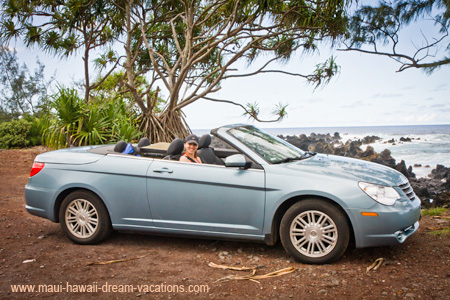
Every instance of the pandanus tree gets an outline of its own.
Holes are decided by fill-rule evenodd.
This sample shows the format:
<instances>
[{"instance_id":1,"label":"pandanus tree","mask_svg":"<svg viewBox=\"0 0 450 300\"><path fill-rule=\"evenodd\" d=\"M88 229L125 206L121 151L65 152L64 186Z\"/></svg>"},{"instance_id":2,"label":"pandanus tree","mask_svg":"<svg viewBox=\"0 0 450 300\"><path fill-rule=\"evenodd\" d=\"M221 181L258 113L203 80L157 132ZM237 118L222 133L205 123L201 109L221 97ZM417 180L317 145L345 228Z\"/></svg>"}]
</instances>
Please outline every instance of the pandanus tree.
<instances>
[{"instance_id":1,"label":"pandanus tree","mask_svg":"<svg viewBox=\"0 0 450 300\"><path fill-rule=\"evenodd\" d=\"M127 58L124 66L127 75L125 84L133 95L133 99L141 109L143 114L143 128L154 141L168 141L175 137L185 136L189 130L183 116L183 108L199 100L219 101L241 106L246 114L259 121L259 108L254 105L243 105L231 100L214 98L214 93L220 90L222 81L231 78L254 76L263 73L283 73L288 75L299 76L316 85L327 83L338 69L333 58L318 66L312 74L288 73L273 64L278 61L288 61L295 52L302 51L306 55L317 48L317 43L325 39L333 39L341 35L345 30L347 1L316 1L234 0L207 1L201 0L134 1L130 0L122 3L126 18L126 39L124 43ZM236 63L242 60L250 64L266 53L268 59L258 70L246 73L236 69ZM166 90L169 95L165 106L155 114L154 110L160 88ZM145 74L149 80L147 88L139 91L136 85L136 77ZM286 116L286 105L279 104L275 110L275 122Z\"/></svg>"},{"instance_id":2,"label":"pandanus tree","mask_svg":"<svg viewBox=\"0 0 450 300\"><path fill-rule=\"evenodd\" d=\"M7 0L1 4L0 29L0 40L6 45L13 39L19 39L28 47L35 47L45 51L50 54L58 55L62 58L81 53L84 67L84 74L85 102L89 101L90 92L101 84L101 80L92 84L90 80L91 62L91 52L110 46L122 32L124 18L121 10L111 1L87 0L73 0L63 1L45 0L41 1ZM109 69L104 75L103 80L117 67L120 60L113 51L108 51L103 56L103 65L108 65Z\"/></svg>"},{"instance_id":3,"label":"pandanus tree","mask_svg":"<svg viewBox=\"0 0 450 300\"><path fill-rule=\"evenodd\" d=\"M292 1L272 0L135 0L101 1L97 0L41 1L8 0L2 4L0 38L4 42L8 42L13 38L21 38L27 46L36 45L42 49L66 56L78 52L82 53L85 66L85 101L89 99L91 91L103 83L102 79L90 82L90 55L93 50L107 50L96 60L97 66L102 66L103 78L109 76L114 68L120 65L125 69L124 79L118 83L132 95L132 100L142 112L140 117L141 129L154 141L169 141L174 137L183 137L190 131L183 114L184 108L199 100L216 101L239 105L249 117L260 121L258 105L243 105L232 99L219 99L213 95L220 90L222 81L231 78L241 78L264 73L280 73L300 77L317 86L327 83L337 73L338 68L333 58L319 65L311 74L291 73L285 71L276 62L287 62L297 52L307 55L313 52L321 41L339 37L344 33L347 25L346 13L350 0L333 0L329 1L311 0ZM264 61L261 67L251 71L239 70L236 65L244 61L250 66L259 58ZM278 104L274 111L274 121L280 120L286 116L286 105ZM125 59L121 59L119 46L123 46ZM142 84L142 77L146 77L146 84ZM166 92L167 98L160 101Z\"/></svg>"}]
</instances>

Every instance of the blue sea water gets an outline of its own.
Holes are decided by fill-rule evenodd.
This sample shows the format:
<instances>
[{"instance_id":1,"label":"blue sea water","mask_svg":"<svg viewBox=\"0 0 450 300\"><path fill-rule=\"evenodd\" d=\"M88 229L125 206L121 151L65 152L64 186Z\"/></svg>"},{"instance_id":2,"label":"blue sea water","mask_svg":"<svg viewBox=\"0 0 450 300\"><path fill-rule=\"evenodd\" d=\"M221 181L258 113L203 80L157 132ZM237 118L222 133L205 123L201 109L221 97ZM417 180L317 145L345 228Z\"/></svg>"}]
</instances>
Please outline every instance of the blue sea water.
<instances>
[{"instance_id":1,"label":"blue sea water","mask_svg":"<svg viewBox=\"0 0 450 300\"><path fill-rule=\"evenodd\" d=\"M416 135L439 134L450 135L450 124L446 124L444 125L415 125L393 126L363 126L341 127L308 127L286 128L264 128L265 131L275 134L294 135L316 133L328 133L333 134L338 131L342 135L366 136L371 133L383 135L405 136L411 134Z\"/></svg>"},{"instance_id":2,"label":"blue sea water","mask_svg":"<svg viewBox=\"0 0 450 300\"><path fill-rule=\"evenodd\" d=\"M262 128L266 131L275 135L296 135L316 133L325 134L330 133L332 136L335 132L339 133L344 143L348 140L355 140L374 135L382 139L371 145L378 152L389 149L393 158L398 162L404 160L407 166L413 166L413 172L419 177L425 177L439 164L450 167L450 124L445 125L420 125L398 126L372 126L350 127L308 127L286 128ZM412 142L400 142L400 137L410 138ZM203 134L209 132L205 130L193 130L197 134ZM396 140L394 144L386 142L393 139Z\"/></svg>"}]
</instances>

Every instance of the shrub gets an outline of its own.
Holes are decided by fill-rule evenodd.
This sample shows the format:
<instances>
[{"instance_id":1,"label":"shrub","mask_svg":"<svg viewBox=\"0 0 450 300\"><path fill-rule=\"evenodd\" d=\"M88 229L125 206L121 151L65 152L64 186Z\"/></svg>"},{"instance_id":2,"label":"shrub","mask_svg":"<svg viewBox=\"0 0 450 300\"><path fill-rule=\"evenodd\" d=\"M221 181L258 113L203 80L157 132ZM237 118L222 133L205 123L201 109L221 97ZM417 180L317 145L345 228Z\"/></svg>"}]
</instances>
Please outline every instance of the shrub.
<instances>
[{"instance_id":1,"label":"shrub","mask_svg":"<svg viewBox=\"0 0 450 300\"><path fill-rule=\"evenodd\" d=\"M84 104L82 99L78 95L75 89L71 89L62 87L59 87L58 93L53 96L53 100L48 105L48 111L43 117L43 138L46 145L51 148L59 148L73 145L73 136L77 131L84 109Z\"/></svg>"},{"instance_id":2,"label":"shrub","mask_svg":"<svg viewBox=\"0 0 450 300\"><path fill-rule=\"evenodd\" d=\"M136 120L137 116L133 114L132 108L128 107L124 100L119 98L114 100L100 99L93 98L90 102L86 103L79 97L75 89L60 87L58 93L52 97L52 101L48 102L48 108L42 119L43 138L46 145L51 148L59 148L71 146L96 145L115 142L119 140L124 140L129 142L138 140L143 134L139 129Z\"/></svg>"},{"instance_id":3,"label":"shrub","mask_svg":"<svg viewBox=\"0 0 450 300\"><path fill-rule=\"evenodd\" d=\"M31 126L30 122L23 119L14 120L0 124L0 148L8 149L11 148L22 148L27 147L31 144L27 137L29 133Z\"/></svg>"},{"instance_id":4,"label":"shrub","mask_svg":"<svg viewBox=\"0 0 450 300\"><path fill-rule=\"evenodd\" d=\"M29 122L30 126L30 128L27 134L27 139L29 142L29 146L33 146L42 145L42 131L41 120L33 116L27 115L23 115L24 119Z\"/></svg>"}]
</instances>

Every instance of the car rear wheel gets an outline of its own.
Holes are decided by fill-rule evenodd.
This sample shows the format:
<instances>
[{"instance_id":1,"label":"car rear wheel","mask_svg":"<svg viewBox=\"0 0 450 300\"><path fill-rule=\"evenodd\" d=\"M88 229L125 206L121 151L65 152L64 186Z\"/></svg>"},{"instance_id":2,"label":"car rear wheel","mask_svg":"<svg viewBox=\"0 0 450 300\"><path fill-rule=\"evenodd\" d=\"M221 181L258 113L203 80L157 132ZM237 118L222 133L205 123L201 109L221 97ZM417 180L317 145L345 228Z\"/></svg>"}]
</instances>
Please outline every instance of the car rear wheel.
<instances>
[{"instance_id":1,"label":"car rear wheel","mask_svg":"<svg viewBox=\"0 0 450 300\"><path fill-rule=\"evenodd\" d=\"M280 239L286 251L296 260L303 263L314 264L321 264L330 263L340 258L348 246L350 233L349 227L346 216L334 205L320 199L308 199L296 203L288 209L281 220L280 229Z\"/></svg>"},{"instance_id":2,"label":"car rear wheel","mask_svg":"<svg viewBox=\"0 0 450 300\"><path fill-rule=\"evenodd\" d=\"M85 191L76 191L69 194L63 201L59 213L59 217L61 226L66 235L73 241L78 244L96 244L107 238L111 232L111 224L107 210L102 201L95 194Z\"/></svg>"}]
</instances>

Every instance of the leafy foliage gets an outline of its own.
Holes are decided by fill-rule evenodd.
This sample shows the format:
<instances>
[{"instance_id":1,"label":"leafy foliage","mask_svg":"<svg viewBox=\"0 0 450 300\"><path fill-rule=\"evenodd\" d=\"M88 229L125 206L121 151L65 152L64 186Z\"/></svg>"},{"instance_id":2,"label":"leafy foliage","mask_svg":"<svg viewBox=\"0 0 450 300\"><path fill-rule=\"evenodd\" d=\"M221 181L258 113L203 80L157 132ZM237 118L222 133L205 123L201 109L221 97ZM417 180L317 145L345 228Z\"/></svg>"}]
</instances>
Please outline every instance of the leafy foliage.
<instances>
[{"instance_id":1,"label":"leafy foliage","mask_svg":"<svg viewBox=\"0 0 450 300\"><path fill-rule=\"evenodd\" d=\"M47 88L48 84L44 80L44 65L37 59L38 68L31 74L26 65L19 66L16 50L10 50L6 47L0 44L0 102L2 110L5 114L16 116L28 113L31 114L36 114L40 106L47 96Z\"/></svg>"},{"instance_id":2,"label":"leafy foliage","mask_svg":"<svg viewBox=\"0 0 450 300\"><path fill-rule=\"evenodd\" d=\"M349 32L345 50L357 51L365 53L385 56L393 59L400 63L399 72L411 68L420 68L430 73L439 68L450 63L450 38L449 34L450 18L450 2L446 0L403 0L390 2L380 1L377 6L364 5L357 9L349 21ZM424 21L433 22L440 35L428 33L430 31L421 28L421 34L413 37L416 49L415 53L404 53L400 43L401 29L418 21ZM422 37L422 42L418 41L418 36Z\"/></svg>"},{"instance_id":3,"label":"leafy foliage","mask_svg":"<svg viewBox=\"0 0 450 300\"><path fill-rule=\"evenodd\" d=\"M43 140L46 145L51 148L59 148L73 145L73 135L78 128L78 123L82 116L82 111L84 104L75 89L71 89L60 87L58 94L53 96L53 101L48 103L46 108L47 112L43 116Z\"/></svg>"},{"instance_id":4,"label":"leafy foliage","mask_svg":"<svg viewBox=\"0 0 450 300\"><path fill-rule=\"evenodd\" d=\"M281 73L288 74L277 67L271 69L274 62L287 62L298 50L306 54L315 50L319 42L326 39L333 40L344 33L347 22L345 10L349 1L296 1L268 0L169 1L125 2L127 40L125 47L127 54L127 61L125 65L127 76L127 86L130 90L134 100L138 104L149 124L145 129L155 135L154 140L170 140L174 137L186 135L186 131L183 127L184 118L180 110L198 100L203 99L234 104L243 108L247 115L261 121L258 117L259 112L256 106L251 107L242 105L229 100L214 99L210 95L220 90L222 80L251 76L263 73ZM162 83L169 92L167 103L162 112L157 114L145 104L149 90L139 91L135 85L137 76L145 73L150 80L149 89L156 84ZM326 84L337 71L337 67L319 64L313 75L289 74L299 76L316 85ZM235 67L237 62L242 61L251 64L264 55L268 55L268 62L255 72L248 73ZM276 109L275 121L281 120L286 114L286 105ZM161 129L162 133L154 132Z\"/></svg>"},{"instance_id":5,"label":"leafy foliage","mask_svg":"<svg viewBox=\"0 0 450 300\"><path fill-rule=\"evenodd\" d=\"M139 121L142 129L154 141L170 141L173 137L186 135L189 130L184 118L183 108L201 99L226 102L240 106L250 116L258 120L259 109L256 105L252 108L227 100L214 99L207 96L220 91L222 80L272 72L299 76L316 86L326 84L338 69L332 65L320 63L312 75L284 73L278 66L271 69L274 62L288 62L295 52L311 53L322 40L335 39L344 33L347 25L346 12L350 0L317 1L249 0L205 0L115 1L85 0L53 1L32 1L8 0L3 2L0 23L0 42L9 43L12 39L21 38L27 46L36 46L48 52L66 56L82 51L85 70L85 94L83 104L69 94L60 93L48 108L44 136L45 140L54 147L92 143L102 143L115 138L118 131L104 116L104 108L88 107L87 102L99 102L98 95L102 94L100 102L114 99L116 104L131 98L135 104L130 110L140 109ZM94 61L101 72L107 71L92 85L89 74L90 53L94 50L107 50ZM264 55L271 57L260 69L250 73L235 68L236 62L243 61L251 64ZM281 104L274 110L276 122L286 116L286 105ZM134 135L132 128L135 124L121 121L120 125L128 135ZM126 61L115 50L114 43L124 45ZM169 93L166 101L161 101L160 88L161 83ZM113 70L121 63L125 72L112 75ZM114 90L102 87L103 83L115 84ZM105 68L112 65L108 72Z\"/></svg>"},{"instance_id":6,"label":"leafy foliage","mask_svg":"<svg viewBox=\"0 0 450 300\"><path fill-rule=\"evenodd\" d=\"M11 122L7 122L0 124L0 148L17 148L26 147L30 144L26 137L29 129L30 129L30 125L27 121L20 119L22 120L12 120Z\"/></svg>"},{"instance_id":7,"label":"leafy foliage","mask_svg":"<svg viewBox=\"0 0 450 300\"><path fill-rule=\"evenodd\" d=\"M90 84L89 71L89 57L92 50L108 46L118 36L123 32L123 12L112 1L90 0L79 0L57 1L50 0L34 1L9 0L2 3L2 12L0 22L0 40L7 45L12 39L22 39L27 47L36 46L49 53L65 56L69 56L82 50L85 70L85 101L89 100L89 92L96 87ZM103 67L106 67L109 63L113 64L110 70L105 77L116 67L119 59L115 54L108 50L103 56Z\"/></svg>"},{"instance_id":8,"label":"leafy foliage","mask_svg":"<svg viewBox=\"0 0 450 300\"><path fill-rule=\"evenodd\" d=\"M86 103L78 95L77 90L61 87L47 107L47 112L43 118L43 139L46 145L52 148L58 148L70 146L77 146L103 144L120 140L125 140L129 142L137 140L143 134L138 130L138 126L128 108L125 102L121 99L93 101Z\"/></svg>"},{"instance_id":9,"label":"leafy foliage","mask_svg":"<svg viewBox=\"0 0 450 300\"><path fill-rule=\"evenodd\" d=\"M42 128L41 119L38 118L34 116L28 115L30 114L24 114L23 119L30 123L30 128L27 134L27 139L29 142L29 146L33 146L42 145Z\"/></svg>"},{"instance_id":10,"label":"leafy foliage","mask_svg":"<svg viewBox=\"0 0 450 300\"><path fill-rule=\"evenodd\" d=\"M0 105L0 124L4 122L8 122L12 120L13 119L17 119L20 117L20 113L16 112L17 113L11 113L7 111Z\"/></svg>"},{"instance_id":11,"label":"leafy foliage","mask_svg":"<svg viewBox=\"0 0 450 300\"><path fill-rule=\"evenodd\" d=\"M22 148L41 144L40 135L39 121L37 118L30 116L26 116L26 118L21 119L17 120L13 120L9 122L5 122L0 124L0 148L4 149L15 148Z\"/></svg>"}]
</instances>

